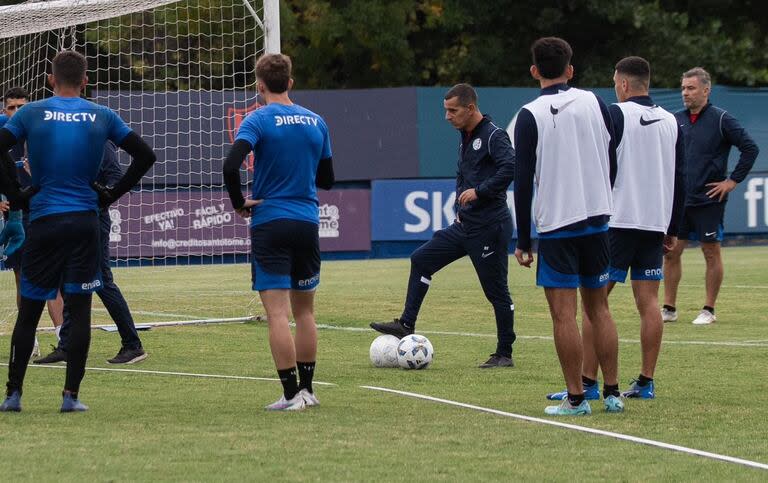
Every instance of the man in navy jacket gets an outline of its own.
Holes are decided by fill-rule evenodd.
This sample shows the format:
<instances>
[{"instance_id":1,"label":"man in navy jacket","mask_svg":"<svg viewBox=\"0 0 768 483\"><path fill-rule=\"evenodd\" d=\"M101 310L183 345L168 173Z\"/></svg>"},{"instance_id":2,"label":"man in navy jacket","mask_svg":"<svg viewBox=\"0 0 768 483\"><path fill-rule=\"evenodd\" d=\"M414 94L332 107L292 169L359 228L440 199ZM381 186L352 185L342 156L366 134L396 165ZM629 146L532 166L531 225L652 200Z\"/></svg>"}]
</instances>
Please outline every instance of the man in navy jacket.
<instances>
[{"instance_id":1,"label":"man in navy jacket","mask_svg":"<svg viewBox=\"0 0 768 483\"><path fill-rule=\"evenodd\" d=\"M686 195L684 215L679 228L679 242L674 249L665 255L664 271L665 289L662 315L665 322L675 321L678 317L675 306L677 290L682 274L680 257L689 240L699 240L706 263L706 299L702 310L692 323L696 325L705 325L715 322L715 303L723 278L723 267L720 250L723 233L723 219L727 195L747 176L757 157L759 150L756 144L735 118L726 111L712 105L709 101L711 86L710 76L703 68L697 67L684 73L682 79L682 96L686 109L675 114L685 141ZM726 176L728 158L731 146L736 146L741 153L738 163L730 176Z\"/></svg>"},{"instance_id":2,"label":"man in navy jacket","mask_svg":"<svg viewBox=\"0 0 768 483\"><path fill-rule=\"evenodd\" d=\"M444 97L445 118L461 134L456 184L456 221L447 228L436 232L433 238L415 251L411 257L411 268L404 310L400 318L390 322L372 323L371 327L379 332L394 335L400 338L413 333L418 314L434 274L447 265L466 255L470 257L486 297L493 306L497 328L497 349L480 368L513 367L512 345L516 337L514 331L514 309L508 287L508 244L512 237L513 225L506 199L506 192L514 177L515 165L514 151L507 133L479 111L476 91L469 84L458 84L449 90Z\"/></svg>"}]
</instances>

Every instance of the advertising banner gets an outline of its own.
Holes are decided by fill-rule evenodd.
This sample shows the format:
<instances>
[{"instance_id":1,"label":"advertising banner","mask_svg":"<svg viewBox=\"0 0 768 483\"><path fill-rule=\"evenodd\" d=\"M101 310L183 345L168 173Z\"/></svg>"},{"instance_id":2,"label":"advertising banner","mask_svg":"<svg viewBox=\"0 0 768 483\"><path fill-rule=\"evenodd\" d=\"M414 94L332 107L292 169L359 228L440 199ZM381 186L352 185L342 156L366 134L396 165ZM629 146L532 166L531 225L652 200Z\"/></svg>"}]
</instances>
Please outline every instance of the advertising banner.
<instances>
[{"instance_id":1,"label":"advertising banner","mask_svg":"<svg viewBox=\"0 0 768 483\"><path fill-rule=\"evenodd\" d=\"M456 196L454 180L431 180L393 180L373 181L371 193L372 241L392 241L429 240L435 232L450 225L455 219L454 205ZM513 193L510 189L507 193L507 204L514 218L514 204Z\"/></svg>"},{"instance_id":2,"label":"advertising banner","mask_svg":"<svg viewBox=\"0 0 768 483\"><path fill-rule=\"evenodd\" d=\"M158 159L148 175L156 185L221 185L223 161L243 120L252 112L261 107L254 91L228 91L128 92L94 91L93 100L114 110L153 147ZM419 176L416 88L394 88L390 89L291 91L293 101L317 113L325 119L330 132L336 181L367 180L377 178L406 178ZM120 162L125 166L131 161L122 151ZM248 166L252 171L253 159L249 155Z\"/></svg>"},{"instance_id":3,"label":"advertising banner","mask_svg":"<svg viewBox=\"0 0 768 483\"><path fill-rule=\"evenodd\" d=\"M179 191L175 192L142 192L129 194L124 202L113 205L109 211L111 222L110 241L111 255L120 259L192 256L211 256L227 254L245 254L250 252L250 241L248 221L235 214L225 191ZM368 190L339 190L319 193L319 230L321 251L366 251L370 249L370 199Z\"/></svg>"},{"instance_id":4,"label":"advertising banner","mask_svg":"<svg viewBox=\"0 0 768 483\"><path fill-rule=\"evenodd\" d=\"M760 233L768 232L768 173L750 175L735 188L729 195L725 213L724 230L726 234L737 234Z\"/></svg>"}]
</instances>

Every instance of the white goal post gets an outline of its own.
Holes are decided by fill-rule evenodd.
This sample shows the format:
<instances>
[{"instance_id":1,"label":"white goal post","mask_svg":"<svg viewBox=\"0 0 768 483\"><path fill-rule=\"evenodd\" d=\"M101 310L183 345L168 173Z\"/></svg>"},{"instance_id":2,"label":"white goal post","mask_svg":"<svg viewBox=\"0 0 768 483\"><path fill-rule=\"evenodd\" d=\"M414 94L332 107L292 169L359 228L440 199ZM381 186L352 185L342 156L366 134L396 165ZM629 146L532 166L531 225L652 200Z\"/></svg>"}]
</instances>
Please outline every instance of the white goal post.
<instances>
[{"instance_id":1,"label":"white goal post","mask_svg":"<svg viewBox=\"0 0 768 483\"><path fill-rule=\"evenodd\" d=\"M258 303L250 289L250 269L247 263L251 246L246 222L231 211L221 175L224 156L243 117L258 106L255 88L255 61L264 52L280 52L279 0L55 0L28 2L0 9L0 95L13 86L27 89L33 101L53 95L46 81L52 59L59 50L73 49L87 56L89 82L84 96L113 109L152 146L159 160L138 188L110 208L112 227L110 243L116 281L126 296L137 322L247 319L259 313ZM15 317L15 288L11 271L0 271L0 334ZM95 303L94 324L110 322L105 311ZM118 156L124 170L130 160L122 151Z\"/></svg>"}]
</instances>

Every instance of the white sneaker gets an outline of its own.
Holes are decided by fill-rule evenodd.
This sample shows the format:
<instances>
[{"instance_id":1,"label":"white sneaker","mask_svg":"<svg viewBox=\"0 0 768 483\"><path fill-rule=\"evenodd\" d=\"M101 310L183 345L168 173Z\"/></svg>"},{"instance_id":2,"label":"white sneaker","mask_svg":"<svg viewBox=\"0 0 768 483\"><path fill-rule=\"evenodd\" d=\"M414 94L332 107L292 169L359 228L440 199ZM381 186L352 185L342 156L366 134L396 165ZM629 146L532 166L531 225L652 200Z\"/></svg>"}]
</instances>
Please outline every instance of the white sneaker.
<instances>
[{"instance_id":1,"label":"white sneaker","mask_svg":"<svg viewBox=\"0 0 768 483\"><path fill-rule=\"evenodd\" d=\"M299 395L303 397L306 408L307 407L319 406L320 404L319 399L313 394L315 393L309 392L306 388L299 391Z\"/></svg>"},{"instance_id":2,"label":"white sneaker","mask_svg":"<svg viewBox=\"0 0 768 483\"><path fill-rule=\"evenodd\" d=\"M716 322L716 316L707 310L702 310L698 316L692 322L692 324L697 325L706 325Z\"/></svg>"},{"instance_id":3,"label":"white sneaker","mask_svg":"<svg viewBox=\"0 0 768 483\"><path fill-rule=\"evenodd\" d=\"M265 409L273 411L296 411L305 409L305 401L303 397L299 392L291 399L287 401L283 395L279 400L265 407Z\"/></svg>"},{"instance_id":4,"label":"white sneaker","mask_svg":"<svg viewBox=\"0 0 768 483\"><path fill-rule=\"evenodd\" d=\"M41 352L39 342L36 336L35 339L32 354L31 352L31 357L39 357L41 356Z\"/></svg>"},{"instance_id":5,"label":"white sneaker","mask_svg":"<svg viewBox=\"0 0 768 483\"><path fill-rule=\"evenodd\" d=\"M662 307L661 312L663 322L673 322L678 320L678 315L676 311L672 311Z\"/></svg>"}]
</instances>

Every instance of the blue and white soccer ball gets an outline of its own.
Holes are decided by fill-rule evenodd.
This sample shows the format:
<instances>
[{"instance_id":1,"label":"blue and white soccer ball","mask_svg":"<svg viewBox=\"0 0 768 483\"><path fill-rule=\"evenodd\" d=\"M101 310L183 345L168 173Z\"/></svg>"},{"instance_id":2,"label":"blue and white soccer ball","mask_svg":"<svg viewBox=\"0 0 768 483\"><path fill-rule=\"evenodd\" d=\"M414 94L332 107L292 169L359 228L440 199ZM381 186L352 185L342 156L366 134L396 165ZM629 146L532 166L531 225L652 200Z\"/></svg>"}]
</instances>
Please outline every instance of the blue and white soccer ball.
<instances>
[{"instance_id":1,"label":"blue and white soccer ball","mask_svg":"<svg viewBox=\"0 0 768 483\"><path fill-rule=\"evenodd\" d=\"M397 351L400 339L392 335L380 335L371 344L369 352L370 360L375 367L392 368L398 367L398 356Z\"/></svg>"},{"instance_id":2,"label":"blue and white soccer ball","mask_svg":"<svg viewBox=\"0 0 768 483\"><path fill-rule=\"evenodd\" d=\"M432 362L434 350L431 342L425 337L421 335L413 334L405 337L400 340L397 350L397 356L399 367L406 369L424 369Z\"/></svg>"}]
</instances>

